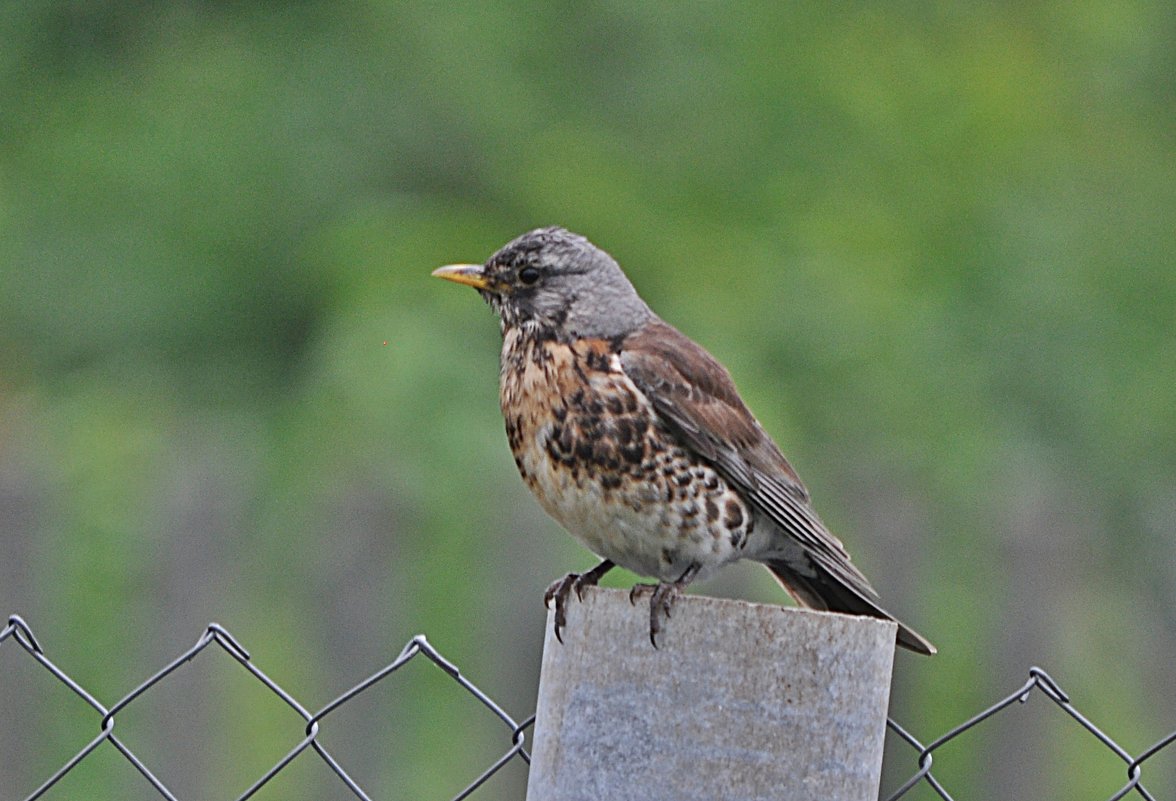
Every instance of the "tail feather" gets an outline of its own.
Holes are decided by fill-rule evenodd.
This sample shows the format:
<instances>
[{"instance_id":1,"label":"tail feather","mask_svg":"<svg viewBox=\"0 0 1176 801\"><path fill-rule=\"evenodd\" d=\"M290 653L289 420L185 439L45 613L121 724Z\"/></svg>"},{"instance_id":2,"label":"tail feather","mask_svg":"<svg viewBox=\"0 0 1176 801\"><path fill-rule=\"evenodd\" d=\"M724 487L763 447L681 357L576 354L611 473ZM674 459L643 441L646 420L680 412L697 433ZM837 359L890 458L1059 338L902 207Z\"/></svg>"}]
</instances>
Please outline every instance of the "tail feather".
<instances>
[{"instance_id":1,"label":"tail feather","mask_svg":"<svg viewBox=\"0 0 1176 801\"><path fill-rule=\"evenodd\" d=\"M871 597L839 580L826 572L818 569L815 576L802 576L793 571L784 560L768 560L763 563L789 594L798 604L814 609L874 617L892 621L898 625L897 644L912 651L927 655L936 653L936 648L926 639L879 606L875 595Z\"/></svg>"}]
</instances>

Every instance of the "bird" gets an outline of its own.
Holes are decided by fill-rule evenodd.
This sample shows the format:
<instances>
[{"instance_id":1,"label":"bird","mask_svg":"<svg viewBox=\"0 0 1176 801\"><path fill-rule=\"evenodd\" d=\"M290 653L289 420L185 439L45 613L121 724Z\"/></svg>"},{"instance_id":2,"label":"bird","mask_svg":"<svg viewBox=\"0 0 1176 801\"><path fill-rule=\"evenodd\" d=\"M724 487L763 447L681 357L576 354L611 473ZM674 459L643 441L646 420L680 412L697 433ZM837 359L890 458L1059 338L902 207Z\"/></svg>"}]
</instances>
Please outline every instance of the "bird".
<instances>
[{"instance_id":1,"label":"bird","mask_svg":"<svg viewBox=\"0 0 1176 801\"><path fill-rule=\"evenodd\" d=\"M581 235L557 226L528 231L499 248L484 264L449 264L431 272L436 277L475 288L498 316L501 328L500 401L508 442L520 475L545 511L601 560L592 570L566 575L548 586L543 602L554 605L554 634L561 643L569 601L618 565L654 581L633 586L630 601L649 595L649 638L656 649L676 598L690 584L735 561L746 558L763 564L800 606L895 621L897 645L922 654L936 653L933 644L882 608L879 595L814 510L809 493L788 460L742 400L727 369L699 345L657 316L640 296L615 259Z\"/></svg>"}]
</instances>

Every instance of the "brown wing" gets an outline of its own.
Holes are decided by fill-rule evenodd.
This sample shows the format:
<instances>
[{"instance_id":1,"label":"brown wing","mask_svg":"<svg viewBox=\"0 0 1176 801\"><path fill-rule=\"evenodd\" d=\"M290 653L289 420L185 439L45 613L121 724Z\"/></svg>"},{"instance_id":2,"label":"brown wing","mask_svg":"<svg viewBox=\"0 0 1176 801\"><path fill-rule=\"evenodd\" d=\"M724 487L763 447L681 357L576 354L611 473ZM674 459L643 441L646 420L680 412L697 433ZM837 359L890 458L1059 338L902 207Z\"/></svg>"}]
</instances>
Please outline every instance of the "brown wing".
<instances>
[{"instance_id":1,"label":"brown wing","mask_svg":"<svg viewBox=\"0 0 1176 801\"><path fill-rule=\"evenodd\" d=\"M726 369L702 348L668 324L659 320L644 326L623 340L620 356L622 368L649 399L665 423L689 447L713 465L748 501L802 547L818 567L873 606L879 598L862 573L852 564L842 543L824 526L810 506L809 495L793 468L743 403Z\"/></svg>"}]
</instances>

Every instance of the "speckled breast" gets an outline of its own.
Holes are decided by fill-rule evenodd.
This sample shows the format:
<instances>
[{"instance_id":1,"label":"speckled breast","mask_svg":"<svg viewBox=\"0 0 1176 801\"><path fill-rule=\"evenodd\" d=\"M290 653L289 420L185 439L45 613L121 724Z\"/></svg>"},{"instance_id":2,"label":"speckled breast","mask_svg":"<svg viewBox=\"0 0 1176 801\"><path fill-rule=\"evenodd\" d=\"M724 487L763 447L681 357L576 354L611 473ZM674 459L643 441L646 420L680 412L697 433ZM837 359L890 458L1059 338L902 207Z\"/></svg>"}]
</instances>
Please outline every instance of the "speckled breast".
<instances>
[{"instance_id":1,"label":"speckled breast","mask_svg":"<svg viewBox=\"0 0 1176 801\"><path fill-rule=\"evenodd\" d=\"M741 556L754 522L744 503L711 466L689 453L659 421L648 400L623 372L616 354L606 340L584 339L569 343L527 336L518 328L504 331L500 396L509 441L519 473L547 512L593 552L639 574L674 582L692 565L698 565L700 577Z\"/></svg>"}]
</instances>

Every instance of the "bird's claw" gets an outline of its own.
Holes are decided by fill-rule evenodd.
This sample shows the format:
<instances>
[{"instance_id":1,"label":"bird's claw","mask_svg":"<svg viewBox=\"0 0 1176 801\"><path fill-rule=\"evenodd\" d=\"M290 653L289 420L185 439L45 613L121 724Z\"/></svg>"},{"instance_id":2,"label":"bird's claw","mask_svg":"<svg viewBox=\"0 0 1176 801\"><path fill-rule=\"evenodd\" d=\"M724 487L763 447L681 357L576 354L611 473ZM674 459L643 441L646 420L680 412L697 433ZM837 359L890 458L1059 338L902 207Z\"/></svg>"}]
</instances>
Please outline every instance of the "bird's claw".
<instances>
[{"instance_id":1,"label":"bird's claw","mask_svg":"<svg viewBox=\"0 0 1176 801\"><path fill-rule=\"evenodd\" d=\"M661 582L657 584L636 584L631 589L629 597L631 604L635 604L637 598L646 595L650 595L650 641L654 648L658 648L657 637L663 630L663 618L668 620L671 616L671 610L674 602L681 591L681 583L676 583Z\"/></svg>"},{"instance_id":2,"label":"bird's claw","mask_svg":"<svg viewBox=\"0 0 1176 801\"><path fill-rule=\"evenodd\" d=\"M646 594L650 594L650 638L653 648L657 648L657 636L663 629L663 618L668 620L671 616L671 609L677 597L699 572L700 566L696 563L692 563L675 582L660 581L656 584L637 584L632 587L630 593L630 603L633 604L637 598Z\"/></svg>"},{"instance_id":3,"label":"bird's claw","mask_svg":"<svg viewBox=\"0 0 1176 801\"><path fill-rule=\"evenodd\" d=\"M557 641L562 644L562 630L566 624L566 615L568 596L574 591L578 600L582 602L584 588L596 585L601 577L613 567L613 563L606 560L591 570L584 573L570 573L550 584L544 594L544 606L549 609L554 600L554 619L553 628Z\"/></svg>"},{"instance_id":4,"label":"bird's claw","mask_svg":"<svg viewBox=\"0 0 1176 801\"><path fill-rule=\"evenodd\" d=\"M544 592L544 604L545 608L551 608L551 601L556 600L557 609L560 604L559 597L565 597L570 589L570 585L579 575L574 573L570 573L565 576L551 583Z\"/></svg>"},{"instance_id":5,"label":"bird's claw","mask_svg":"<svg viewBox=\"0 0 1176 801\"><path fill-rule=\"evenodd\" d=\"M554 619L553 628L556 639L562 644L562 630L566 624L566 609L568 596L580 578L580 574L570 573L550 584L544 594L544 602L545 608L551 608L552 601L554 601ZM580 597L580 592L577 588L577 596Z\"/></svg>"},{"instance_id":6,"label":"bird's claw","mask_svg":"<svg viewBox=\"0 0 1176 801\"><path fill-rule=\"evenodd\" d=\"M658 586L657 584L637 583L631 589L629 595L629 601L631 605L635 605L637 599L642 596L655 592Z\"/></svg>"}]
</instances>

